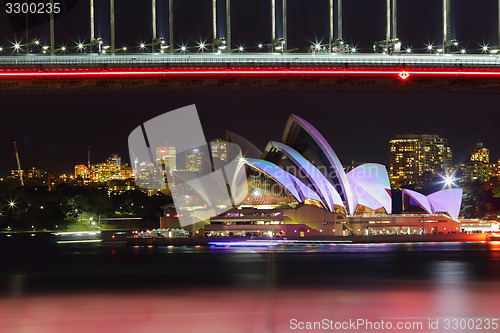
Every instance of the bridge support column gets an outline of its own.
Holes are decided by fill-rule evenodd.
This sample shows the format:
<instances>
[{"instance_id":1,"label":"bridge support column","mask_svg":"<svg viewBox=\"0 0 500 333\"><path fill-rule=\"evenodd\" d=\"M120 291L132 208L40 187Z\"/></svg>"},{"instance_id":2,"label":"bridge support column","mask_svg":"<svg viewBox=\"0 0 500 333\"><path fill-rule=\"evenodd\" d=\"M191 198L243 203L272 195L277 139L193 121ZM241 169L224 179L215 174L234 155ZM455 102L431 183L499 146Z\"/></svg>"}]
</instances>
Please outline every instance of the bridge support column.
<instances>
[{"instance_id":1,"label":"bridge support column","mask_svg":"<svg viewBox=\"0 0 500 333\"><path fill-rule=\"evenodd\" d=\"M334 24L333 20L334 14L334 0L329 0L329 52L333 51L332 50L332 45L334 38Z\"/></svg>"},{"instance_id":2,"label":"bridge support column","mask_svg":"<svg viewBox=\"0 0 500 333\"><path fill-rule=\"evenodd\" d=\"M54 14L52 10L50 13L50 54L53 55L55 54L55 40L54 21ZM51 6L52 9L53 7L54 1L52 0L50 0Z\"/></svg>"},{"instance_id":3,"label":"bridge support column","mask_svg":"<svg viewBox=\"0 0 500 333\"><path fill-rule=\"evenodd\" d=\"M342 39L343 32L342 19L342 0L337 0L337 37L338 39Z\"/></svg>"},{"instance_id":4,"label":"bridge support column","mask_svg":"<svg viewBox=\"0 0 500 333\"><path fill-rule=\"evenodd\" d=\"M392 0L392 39L394 39L398 38L397 35L397 0Z\"/></svg>"},{"instance_id":5,"label":"bridge support column","mask_svg":"<svg viewBox=\"0 0 500 333\"><path fill-rule=\"evenodd\" d=\"M173 0L169 0L169 49L171 54L175 53L174 52L174 34L173 15Z\"/></svg>"},{"instance_id":6,"label":"bridge support column","mask_svg":"<svg viewBox=\"0 0 500 333\"><path fill-rule=\"evenodd\" d=\"M93 44L95 39L95 29L94 10L94 0L90 0L90 44L89 42L90 53L92 53Z\"/></svg>"},{"instance_id":7,"label":"bridge support column","mask_svg":"<svg viewBox=\"0 0 500 333\"><path fill-rule=\"evenodd\" d=\"M287 46L287 0L271 0L272 20L272 27L271 50L273 53L277 51L276 48L277 45L280 44L279 52L286 52ZM277 18L281 18L282 36L277 39ZM280 1L282 12L277 14L276 5L276 1ZM281 38L280 43L277 43L280 38Z\"/></svg>"},{"instance_id":8,"label":"bridge support column","mask_svg":"<svg viewBox=\"0 0 500 333\"><path fill-rule=\"evenodd\" d=\"M450 0L442 0L443 8L443 53L447 53L448 51L448 44L450 40Z\"/></svg>"},{"instance_id":9,"label":"bridge support column","mask_svg":"<svg viewBox=\"0 0 500 333\"><path fill-rule=\"evenodd\" d=\"M157 37L157 25L156 6L156 0L152 0L152 53L156 52L155 51L155 44Z\"/></svg>"},{"instance_id":10,"label":"bridge support column","mask_svg":"<svg viewBox=\"0 0 500 333\"><path fill-rule=\"evenodd\" d=\"M283 38L284 42L283 47L283 53L286 53L287 49L287 43L288 45L287 36L287 0L282 0L282 12L283 32Z\"/></svg>"},{"instance_id":11,"label":"bridge support column","mask_svg":"<svg viewBox=\"0 0 500 333\"><path fill-rule=\"evenodd\" d=\"M386 44L387 50L389 47L389 42L391 38L391 0L386 0Z\"/></svg>"},{"instance_id":12,"label":"bridge support column","mask_svg":"<svg viewBox=\"0 0 500 333\"><path fill-rule=\"evenodd\" d=\"M272 33L271 40L271 52L274 53L274 42L276 38L276 14L275 16L276 10L276 0L271 0L271 9L272 13L271 17L272 21L272 30L271 35Z\"/></svg>"},{"instance_id":13,"label":"bridge support column","mask_svg":"<svg viewBox=\"0 0 500 333\"><path fill-rule=\"evenodd\" d=\"M226 35L227 33L226 39L228 52L231 52L231 17L230 0L226 0Z\"/></svg>"},{"instance_id":14,"label":"bridge support column","mask_svg":"<svg viewBox=\"0 0 500 333\"><path fill-rule=\"evenodd\" d=\"M212 23L213 27L212 46L212 52L215 53L215 42L217 38L217 0L212 0Z\"/></svg>"},{"instance_id":15,"label":"bridge support column","mask_svg":"<svg viewBox=\"0 0 500 333\"><path fill-rule=\"evenodd\" d=\"M110 17L111 37L111 47L110 45L111 50L111 54L114 55L115 53L115 15L114 4L114 0L110 0Z\"/></svg>"}]
</instances>

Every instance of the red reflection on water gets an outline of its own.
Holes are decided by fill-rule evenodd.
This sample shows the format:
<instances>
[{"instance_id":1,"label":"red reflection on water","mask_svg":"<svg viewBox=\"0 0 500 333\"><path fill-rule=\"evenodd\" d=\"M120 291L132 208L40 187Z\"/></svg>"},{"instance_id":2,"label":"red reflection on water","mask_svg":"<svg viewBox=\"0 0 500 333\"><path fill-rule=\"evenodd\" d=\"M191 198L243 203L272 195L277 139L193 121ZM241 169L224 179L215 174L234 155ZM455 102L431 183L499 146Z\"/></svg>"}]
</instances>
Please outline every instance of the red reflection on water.
<instances>
[{"instance_id":1,"label":"red reflection on water","mask_svg":"<svg viewBox=\"0 0 500 333\"><path fill-rule=\"evenodd\" d=\"M500 291L498 284L480 285L469 288L457 288L451 293L441 293L428 285L415 282L413 286L406 285L402 286L395 282L395 287L381 290L362 290L344 290L341 285L332 290L318 289L254 290L190 290L137 294L82 294L43 296L0 299L0 332L72 333L87 332L118 332L122 333L151 332L216 332L220 333L247 332L291 332L291 319L306 322L321 321L325 319L336 321L345 321L362 319L368 321L423 321L423 329L417 332L447 332L441 325L438 330L428 330L428 318L494 318L499 316L497 308ZM456 312L446 305L458 301L463 302ZM356 332L370 332L365 329L360 329ZM416 332L407 329L399 332Z\"/></svg>"}]
</instances>

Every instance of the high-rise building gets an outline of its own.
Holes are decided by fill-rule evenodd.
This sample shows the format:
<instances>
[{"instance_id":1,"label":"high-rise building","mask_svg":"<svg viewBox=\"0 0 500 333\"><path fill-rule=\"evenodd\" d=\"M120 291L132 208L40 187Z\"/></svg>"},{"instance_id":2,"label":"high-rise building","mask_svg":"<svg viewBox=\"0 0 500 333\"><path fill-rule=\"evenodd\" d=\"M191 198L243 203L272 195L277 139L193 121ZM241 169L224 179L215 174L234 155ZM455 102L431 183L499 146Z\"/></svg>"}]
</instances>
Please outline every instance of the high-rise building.
<instances>
[{"instance_id":1,"label":"high-rise building","mask_svg":"<svg viewBox=\"0 0 500 333\"><path fill-rule=\"evenodd\" d=\"M439 174L444 175L452 170L452 151L447 143L447 139L442 138L437 135L423 134L424 135L405 134L403 135L397 135L396 138L390 141L390 170L389 174L391 182L396 188L407 185L412 185L416 187L421 187L425 181Z\"/></svg>"},{"instance_id":2,"label":"high-rise building","mask_svg":"<svg viewBox=\"0 0 500 333\"><path fill-rule=\"evenodd\" d=\"M113 164L115 169L115 172L118 173L120 172L121 166L121 158L120 156L116 154L112 154L107 160L107 163Z\"/></svg>"},{"instance_id":3,"label":"high-rise building","mask_svg":"<svg viewBox=\"0 0 500 333\"><path fill-rule=\"evenodd\" d=\"M185 152L185 170L191 172L200 172L202 167L203 159L204 156L203 151L198 148L194 148L189 150Z\"/></svg>"},{"instance_id":4,"label":"high-rise building","mask_svg":"<svg viewBox=\"0 0 500 333\"><path fill-rule=\"evenodd\" d=\"M471 150L470 159L471 162L481 162L485 164L489 164L489 149L485 148L482 142L478 142L475 147Z\"/></svg>"},{"instance_id":5,"label":"high-rise building","mask_svg":"<svg viewBox=\"0 0 500 333\"><path fill-rule=\"evenodd\" d=\"M483 182L487 181L490 177L490 165L475 161L470 161L460 165L460 169L459 178L461 182L471 182L478 181Z\"/></svg>"},{"instance_id":6,"label":"high-rise building","mask_svg":"<svg viewBox=\"0 0 500 333\"><path fill-rule=\"evenodd\" d=\"M500 158L496 164L490 164L490 168L489 171L490 177L498 177L499 181L500 179Z\"/></svg>"},{"instance_id":7,"label":"high-rise building","mask_svg":"<svg viewBox=\"0 0 500 333\"><path fill-rule=\"evenodd\" d=\"M460 165L460 180L463 182L473 182L477 181L484 182L488 181L493 175L495 170L494 164L489 165L489 150L485 148L482 142L480 142L475 144L477 145L471 150L470 156L470 160Z\"/></svg>"},{"instance_id":8,"label":"high-rise building","mask_svg":"<svg viewBox=\"0 0 500 333\"><path fill-rule=\"evenodd\" d=\"M163 166L167 169L171 171L175 171L177 170L176 161L176 148L174 147L169 146L165 147L158 147L156 150L156 167L159 168L163 168Z\"/></svg>"},{"instance_id":9,"label":"high-rise building","mask_svg":"<svg viewBox=\"0 0 500 333\"><path fill-rule=\"evenodd\" d=\"M79 178L80 177L84 179L89 178L89 176L88 169L86 165L75 165L75 178Z\"/></svg>"},{"instance_id":10,"label":"high-rise building","mask_svg":"<svg viewBox=\"0 0 500 333\"><path fill-rule=\"evenodd\" d=\"M221 139L215 139L210 142L210 146L212 155L213 158L217 158L223 161L227 161L227 142Z\"/></svg>"}]
</instances>

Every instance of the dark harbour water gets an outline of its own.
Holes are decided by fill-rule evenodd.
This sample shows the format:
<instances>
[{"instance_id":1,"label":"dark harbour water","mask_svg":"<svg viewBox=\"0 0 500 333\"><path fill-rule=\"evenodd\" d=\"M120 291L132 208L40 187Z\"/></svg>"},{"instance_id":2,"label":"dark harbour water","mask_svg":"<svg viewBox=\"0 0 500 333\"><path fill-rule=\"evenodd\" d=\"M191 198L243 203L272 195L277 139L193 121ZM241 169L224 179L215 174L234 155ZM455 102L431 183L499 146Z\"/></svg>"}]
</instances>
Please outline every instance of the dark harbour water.
<instances>
[{"instance_id":1,"label":"dark harbour water","mask_svg":"<svg viewBox=\"0 0 500 333\"><path fill-rule=\"evenodd\" d=\"M121 332L136 331L147 323L149 331L167 332L165 326L188 332L258 332L262 331L283 332L301 331L290 327L290 319L298 317L306 321L324 318L353 319L363 316L370 318L442 318L453 316L468 318L500 317L500 243L416 243L386 244L343 244L316 246L261 248L167 247L126 247L124 241L125 234L117 235L113 243L110 233L103 233L101 242L83 243L58 243L53 236L46 234L14 234L10 237L0 233L0 331L54 332L69 324L95 331L116 331L107 325L122 325ZM407 331L446 331L441 324L438 330L415 329ZM133 324L124 325L123 318L136 318ZM94 312L101 307L97 320ZM472 332L477 330L469 329L455 331ZM185 319L179 321L172 319L180 316Z\"/></svg>"}]
</instances>

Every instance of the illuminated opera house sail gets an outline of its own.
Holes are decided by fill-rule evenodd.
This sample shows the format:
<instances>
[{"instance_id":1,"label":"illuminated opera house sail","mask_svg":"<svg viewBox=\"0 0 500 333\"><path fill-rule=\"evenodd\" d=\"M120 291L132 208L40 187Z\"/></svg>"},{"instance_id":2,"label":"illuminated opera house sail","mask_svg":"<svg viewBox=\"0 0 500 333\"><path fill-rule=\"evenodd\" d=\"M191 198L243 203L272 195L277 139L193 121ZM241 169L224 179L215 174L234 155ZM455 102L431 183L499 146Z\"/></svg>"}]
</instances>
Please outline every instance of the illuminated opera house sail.
<instances>
[{"instance_id":1,"label":"illuminated opera house sail","mask_svg":"<svg viewBox=\"0 0 500 333\"><path fill-rule=\"evenodd\" d=\"M270 178L294 198L297 204L312 204L331 212L340 213L347 216L366 211L390 214L392 210L389 178L384 165L370 163L360 166L346 173L339 159L331 147L321 134L310 124L298 116L291 115L287 123L281 142L270 141L262 153L260 159L254 158L246 158L245 163L252 169ZM242 147L243 156L246 156L246 148ZM252 191L250 195L261 192ZM250 153L255 156L254 148Z\"/></svg>"}]
</instances>

